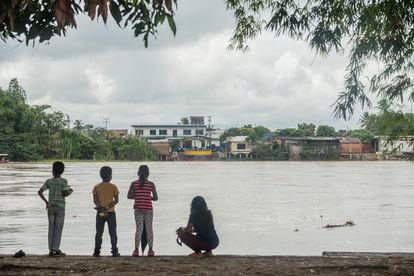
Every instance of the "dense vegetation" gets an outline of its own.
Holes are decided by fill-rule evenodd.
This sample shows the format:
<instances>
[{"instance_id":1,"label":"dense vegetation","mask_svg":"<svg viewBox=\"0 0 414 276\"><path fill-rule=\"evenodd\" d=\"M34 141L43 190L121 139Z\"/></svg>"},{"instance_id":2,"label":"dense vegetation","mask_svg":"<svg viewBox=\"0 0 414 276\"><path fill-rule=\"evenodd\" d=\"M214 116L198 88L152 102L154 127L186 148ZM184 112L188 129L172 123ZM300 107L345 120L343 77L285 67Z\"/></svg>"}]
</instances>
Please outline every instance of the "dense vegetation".
<instances>
[{"instance_id":1,"label":"dense vegetation","mask_svg":"<svg viewBox=\"0 0 414 276\"><path fill-rule=\"evenodd\" d=\"M244 125L243 127L232 127L226 130L219 139L224 142L228 136L248 136L247 140L251 142L253 146L253 154L256 159L265 160L288 160L287 149L280 145L265 143L267 141L271 141L278 137L351 137L360 139L362 143L370 143L375 136L383 136L388 138L388 143L392 146L398 147L398 145L393 145L393 141L398 140L404 140L414 147L414 117L412 113L403 113L403 106L393 105L388 100L381 100L377 108L379 113L373 114L364 112L360 119L360 129L350 130L336 130L333 126L321 125L317 126L312 123L299 123L296 128L290 128L278 129L273 132L269 129L263 126ZM335 155L331 151L330 155Z\"/></svg>"},{"instance_id":2,"label":"dense vegetation","mask_svg":"<svg viewBox=\"0 0 414 276\"><path fill-rule=\"evenodd\" d=\"M17 80L13 79L6 90L0 89L0 153L8 153L11 161L26 161L50 159L109 160L154 160L157 156L157 152L145 141L137 137L110 139L106 139L107 131L103 128L85 125L80 121L75 121L75 126L70 128L68 115L58 111L50 111L51 105L28 105L26 99L26 92L19 84Z\"/></svg>"}]
</instances>

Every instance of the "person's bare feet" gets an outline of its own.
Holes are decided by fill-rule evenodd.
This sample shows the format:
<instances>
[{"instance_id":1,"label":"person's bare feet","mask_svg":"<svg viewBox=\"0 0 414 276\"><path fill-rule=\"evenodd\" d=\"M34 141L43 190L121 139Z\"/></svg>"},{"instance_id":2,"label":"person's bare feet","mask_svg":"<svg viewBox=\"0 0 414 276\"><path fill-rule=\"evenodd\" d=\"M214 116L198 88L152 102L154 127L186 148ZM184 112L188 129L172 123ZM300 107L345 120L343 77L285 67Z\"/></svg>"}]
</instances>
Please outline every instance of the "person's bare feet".
<instances>
[{"instance_id":1,"label":"person's bare feet","mask_svg":"<svg viewBox=\"0 0 414 276\"><path fill-rule=\"evenodd\" d=\"M210 257L214 256L212 252L213 251L207 251L202 254L204 257Z\"/></svg>"},{"instance_id":2,"label":"person's bare feet","mask_svg":"<svg viewBox=\"0 0 414 276\"><path fill-rule=\"evenodd\" d=\"M203 254L200 252L194 252L188 255L191 257L198 258L200 257L203 257Z\"/></svg>"},{"instance_id":3,"label":"person's bare feet","mask_svg":"<svg viewBox=\"0 0 414 276\"><path fill-rule=\"evenodd\" d=\"M155 255L154 251L152 250L154 249L149 249L147 256L152 257Z\"/></svg>"}]
</instances>

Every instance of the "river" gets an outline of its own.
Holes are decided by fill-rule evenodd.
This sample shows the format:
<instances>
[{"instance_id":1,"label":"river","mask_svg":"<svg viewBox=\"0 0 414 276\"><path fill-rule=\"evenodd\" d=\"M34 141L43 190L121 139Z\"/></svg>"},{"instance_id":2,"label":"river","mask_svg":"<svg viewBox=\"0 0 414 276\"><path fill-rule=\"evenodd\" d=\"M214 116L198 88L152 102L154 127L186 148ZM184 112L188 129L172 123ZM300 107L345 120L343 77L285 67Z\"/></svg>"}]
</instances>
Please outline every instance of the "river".
<instances>
[{"instance_id":1,"label":"river","mask_svg":"<svg viewBox=\"0 0 414 276\"><path fill-rule=\"evenodd\" d=\"M414 169L411 163L402 161L370 162L241 162L147 162L150 168L150 178L157 186L160 201L154 202L154 251L161 255L181 255L191 253L188 248L178 246L175 241L175 229L186 224L191 200L196 195L204 196L213 215L220 242L215 254L280 255L320 255L322 251L414 251ZM94 185L100 181L99 168L106 164L113 168L113 181L120 189L120 203L116 206L118 229L119 248L121 255L130 255L134 247L134 223L132 201L126 198L128 188L132 180L136 179L137 168L142 162L67 162L64 176L75 191L67 200L66 216L61 248L68 254L92 254L94 246L95 214L91 191ZM0 165L0 254L10 254L22 248L28 254L47 254L47 218L43 203L36 193L45 180L50 177L51 163L10 163ZM331 229L321 228L328 224L341 224L352 220L356 226ZM105 228L102 254L110 254L109 233Z\"/></svg>"}]
</instances>

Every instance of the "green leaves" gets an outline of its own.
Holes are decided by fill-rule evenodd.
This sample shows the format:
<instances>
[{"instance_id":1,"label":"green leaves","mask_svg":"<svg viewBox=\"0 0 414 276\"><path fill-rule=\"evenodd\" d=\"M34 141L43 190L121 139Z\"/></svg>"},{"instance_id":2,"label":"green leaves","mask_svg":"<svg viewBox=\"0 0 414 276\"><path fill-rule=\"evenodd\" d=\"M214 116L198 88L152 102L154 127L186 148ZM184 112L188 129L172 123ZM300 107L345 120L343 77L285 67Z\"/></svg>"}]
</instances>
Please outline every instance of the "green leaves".
<instances>
[{"instance_id":1,"label":"green leaves","mask_svg":"<svg viewBox=\"0 0 414 276\"><path fill-rule=\"evenodd\" d=\"M176 25L174 20L172 16L173 15L168 15L167 13L166 17L167 16L168 23L171 30L172 31L174 36L176 35Z\"/></svg>"},{"instance_id":2,"label":"green leaves","mask_svg":"<svg viewBox=\"0 0 414 276\"><path fill-rule=\"evenodd\" d=\"M324 56L334 51L340 54L344 52L344 45L348 45L351 49L344 82L344 89L339 95L337 100L334 104L334 115L338 118L349 119L352 115L357 104L363 107L371 107L371 103L367 93L371 92L379 99L387 99L398 102L409 101L414 102L414 10L412 1L374 1L352 0L309 0L305 1L293 0L226 0L227 8L233 11L236 23L233 35L230 41L229 49L247 49L247 42L259 35L263 28L272 31L276 36L285 35L307 41L309 46L319 54ZM365 65L377 61L377 73L368 73ZM372 83L369 87L366 82L367 78Z\"/></svg>"},{"instance_id":3,"label":"green leaves","mask_svg":"<svg viewBox=\"0 0 414 276\"><path fill-rule=\"evenodd\" d=\"M80 13L86 13L93 21L101 15L105 24L106 24L109 12L112 17L119 27L124 26L131 25L135 37L142 35L145 47L147 48L150 36L156 37L158 27L164 23L167 16L169 26L175 36L176 32L176 25L174 19L174 4L177 8L177 1L167 0L57 0L53 1L47 0L32 1L26 0L11 0L7 1L0 1L0 38L4 41L11 39L22 41L21 37L24 37L27 45L31 42L40 42L48 41L54 36L65 35L69 28L76 28L76 16ZM82 9L79 5L84 4Z\"/></svg>"}]
</instances>

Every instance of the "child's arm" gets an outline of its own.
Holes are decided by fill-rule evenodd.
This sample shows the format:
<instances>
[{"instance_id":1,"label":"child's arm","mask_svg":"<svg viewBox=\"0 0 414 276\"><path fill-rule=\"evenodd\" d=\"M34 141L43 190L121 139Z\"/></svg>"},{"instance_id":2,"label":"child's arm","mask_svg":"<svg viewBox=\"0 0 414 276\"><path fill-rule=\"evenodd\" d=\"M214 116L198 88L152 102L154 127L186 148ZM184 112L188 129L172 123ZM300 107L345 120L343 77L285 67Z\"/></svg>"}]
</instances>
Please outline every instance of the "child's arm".
<instances>
[{"instance_id":1,"label":"child's arm","mask_svg":"<svg viewBox=\"0 0 414 276\"><path fill-rule=\"evenodd\" d=\"M100 202L99 204L99 199L96 193L93 193L93 197L94 203L98 208L101 207Z\"/></svg>"},{"instance_id":2,"label":"child's arm","mask_svg":"<svg viewBox=\"0 0 414 276\"><path fill-rule=\"evenodd\" d=\"M154 201L157 201L158 200L158 196L155 185L156 184L152 183L152 189L153 187L152 192L152 198L150 198Z\"/></svg>"},{"instance_id":3,"label":"child's arm","mask_svg":"<svg viewBox=\"0 0 414 276\"><path fill-rule=\"evenodd\" d=\"M114 201L113 201L108 205L107 209L110 209L114 207L119 201L119 195L117 194L115 195L114 196Z\"/></svg>"},{"instance_id":4,"label":"child's arm","mask_svg":"<svg viewBox=\"0 0 414 276\"><path fill-rule=\"evenodd\" d=\"M73 189L71 189L68 185L68 188L62 191L62 195L63 197L67 197L71 195L73 191Z\"/></svg>"},{"instance_id":5,"label":"child's arm","mask_svg":"<svg viewBox=\"0 0 414 276\"><path fill-rule=\"evenodd\" d=\"M129 189L127 196L128 199L134 199L135 197L134 183L132 182Z\"/></svg>"},{"instance_id":6,"label":"child's arm","mask_svg":"<svg viewBox=\"0 0 414 276\"><path fill-rule=\"evenodd\" d=\"M44 201L46 205L46 209L48 209L48 204L49 204L43 193L44 191L43 187L41 187L38 192L38 194L43 201Z\"/></svg>"}]
</instances>

